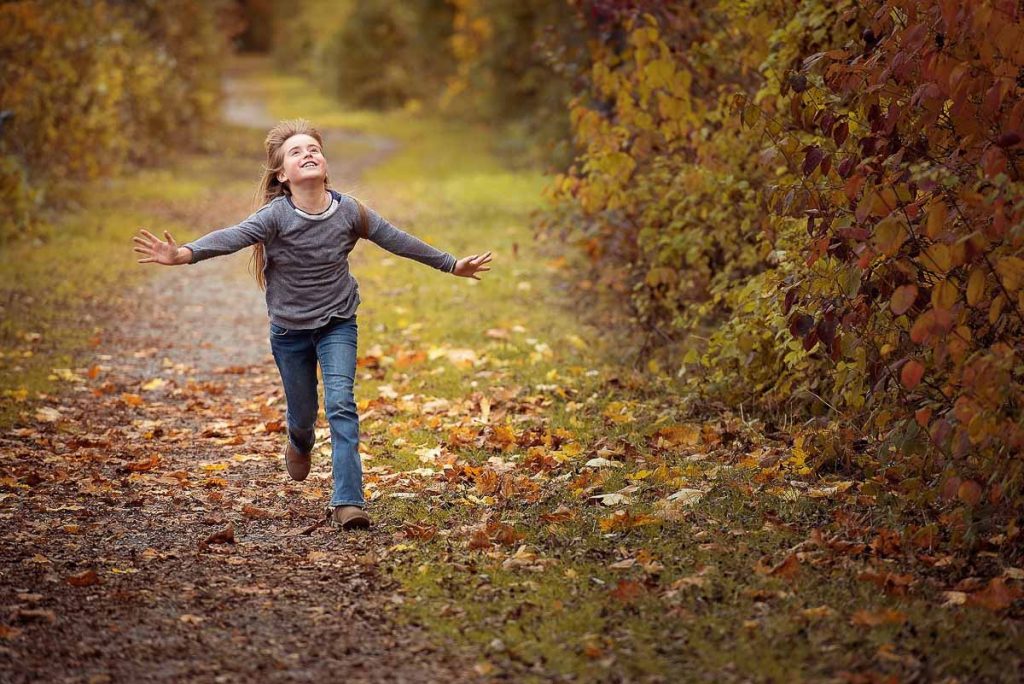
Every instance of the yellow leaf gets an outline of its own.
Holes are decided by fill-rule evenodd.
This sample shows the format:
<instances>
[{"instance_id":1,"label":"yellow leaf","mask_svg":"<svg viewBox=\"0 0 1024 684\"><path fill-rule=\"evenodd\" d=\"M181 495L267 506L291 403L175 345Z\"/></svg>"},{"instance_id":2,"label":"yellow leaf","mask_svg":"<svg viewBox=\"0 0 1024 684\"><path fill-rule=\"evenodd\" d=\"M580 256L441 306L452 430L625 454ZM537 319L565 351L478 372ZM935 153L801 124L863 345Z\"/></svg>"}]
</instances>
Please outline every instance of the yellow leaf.
<instances>
[{"instance_id":1,"label":"yellow leaf","mask_svg":"<svg viewBox=\"0 0 1024 684\"><path fill-rule=\"evenodd\" d=\"M895 254L906 239L908 234L901 221L897 217L889 216L877 225L875 231L875 242L880 252L890 257Z\"/></svg>"},{"instance_id":2,"label":"yellow leaf","mask_svg":"<svg viewBox=\"0 0 1024 684\"><path fill-rule=\"evenodd\" d=\"M1011 292L1018 290L1024 282L1024 260L1017 257L1003 257L997 262L996 269L1004 287Z\"/></svg>"},{"instance_id":3,"label":"yellow leaf","mask_svg":"<svg viewBox=\"0 0 1024 684\"><path fill-rule=\"evenodd\" d=\"M948 213L948 209L945 203L941 200L934 200L929 206L925 233L928 238L934 239L942 232Z\"/></svg>"},{"instance_id":4,"label":"yellow leaf","mask_svg":"<svg viewBox=\"0 0 1024 684\"><path fill-rule=\"evenodd\" d=\"M931 300L935 308L948 310L952 308L958 298L958 291L956 285L948 280L944 280L939 283L933 288Z\"/></svg>"},{"instance_id":5,"label":"yellow leaf","mask_svg":"<svg viewBox=\"0 0 1024 684\"><path fill-rule=\"evenodd\" d=\"M966 295L968 304L972 306L977 306L984 298L986 286L986 276L984 271L981 267L973 269L968 279Z\"/></svg>"},{"instance_id":6,"label":"yellow leaf","mask_svg":"<svg viewBox=\"0 0 1024 684\"><path fill-rule=\"evenodd\" d=\"M942 243L935 243L930 246L921 258L922 263L928 268L936 270L941 273L945 273L951 268L953 260L948 246Z\"/></svg>"},{"instance_id":7,"label":"yellow leaf","mask_svg":"<svg viewBox=\"0 0 1024 684\"><path fill-rule=\"evenodd\" d=\"M616 401L612 401L608 405L602 415L613 422L621 424L632 422L636 419L630 411L627 402Z\"/></svg>"}]
</instances>

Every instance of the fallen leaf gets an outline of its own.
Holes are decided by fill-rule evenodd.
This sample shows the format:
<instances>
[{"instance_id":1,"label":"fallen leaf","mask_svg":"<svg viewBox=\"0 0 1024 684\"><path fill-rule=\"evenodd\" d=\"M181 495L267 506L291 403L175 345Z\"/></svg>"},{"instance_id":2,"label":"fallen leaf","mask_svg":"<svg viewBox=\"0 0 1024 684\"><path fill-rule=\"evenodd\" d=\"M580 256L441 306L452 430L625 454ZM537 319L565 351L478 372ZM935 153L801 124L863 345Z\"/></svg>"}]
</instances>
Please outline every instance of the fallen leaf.
<instances>
[{"instance_id":1,"label":"fallen leaf","mask_svg":"<svg viewBox=\"0 0 1024 684\"><path fill-rule=\"evenodd\" d=\"M56 616L54 611L49 609L43 609L39 608L35 609L19 608L15 614L15 618L19 621L24 622L46 622L52 624L56 622Z\"/></svg>"},{"instance_id":2,"label":"fallen leaf","mask_svg":"<svg viewBox=\"0 0 1024 684\"><path fill-rule=\"evenodd\" d=\"M155 390L160 389L167 385L167 380L160 378L155 378L145 383L140 387L145 391L151 391Z\"/></svg>"},{"instance_id":3,"label":"fallen leaf","mask_svg":"<svg viewBox=\"0 0 1024 684\"><path fill-rule=\"evenodd\" d=\"M1018 588L1008 586L1002 578L998 577L991 579L983 590L968 594L968 604L979 606L991 611L996 612L1006 609L1017 599L1024 597L1024 592Z\"/></svg>"},{"instance_id":4,"label":"fallen leaf","mask_svg":"<svg viewBox=\"0 0 1024 684\"><path fill-rule=\"evenodd\" d=\"M635 581L620 579L617 583L615 588L610 591L611 597L622 603L626 604L634 602L645 592L643 585Z\"/></svg>"},{"instance_id":5,"label":"fallen leaf","mask_svg":"<svg viewBox=\"0 0 1024 684\"><path fill-rule=\"evenodd\" d=\"M130 406L138 407L144 405L144 400L139 394L123 393L119 396L122 402Z\"/></svg>"},{"instance_id":6,"label":"fallen leaf","mask_svg":"<svg viewBox=\"0 0 1024 684\"><path fill-rule=\"evenodd\" d=\"M584 465L584 467L596 468L607 467L623 467L622 463L609 460L609 459L599 457L588 460Z\"/></svg>"},{"instance_id":7,"label":"fallen leaf","mask_svg":"<svg viewBox=\"0 0 1024 684\"><path fill-rule=\"evenodd\" d=\"M889 624L903 624L908 618L907 614L894 609L885 609L880 611L874 612L863 610L855 612L851 617L850 623L857 626L874 627Z\"/></svg>"},{"instance_id":8,"label":"fallen leaf","mask_svg":"<svg viewBox=\"0 0 1024 684\"><path fill-rule=\"evenodd\" d=\"M148 458L132 462L126 465L125 467L128 471L135 472L143 472L151 470L159 466L162 460L160 454L151 454Z\"/></svg>"},{"instance_id":9,"label":"fallen leaf","mask_svg":"<svg viewBox=\"0 0 1024 684\"><path fill-rule=\"evenodd\" d=\"M945 600L942 606L945 607L949 607L963 605L967 602L968 594L960 591L946 591L941 593Z\"/></svg>"},{"instance_id":10,"label":"fallen leaf","mask_svg":"<svg viewBox=\"0 0 1024 684\"><path fill-rule=\"evenodd\" d=\"M95 570L90 569L74 575L69 576L67 579L67 583L72 586L81 587L95 585L100 583L100 579Z\"/></svg>"},{"instance_id":11,"label":"fallen leaf","mask_svg":"<svg viewBox=\"0 0 1024 684\"><path fill-rule=\"evenodd\" d=\"M822 619L830 617L836 614L836 611L826 605L822 605L820 606L801 610L801 615L806 618L811 619Z\"/></svg>"},{"instance_id":12,"label":"fallen leaf","mask_svg":"<svg viewBox=\"0 0 1024 684\"><path fill-rule=\"evenodd\" d=\"M42 407L36 410L35 415L36 420L43 422L58 422L63 416L59 410L51 407Z\"/></svg>"},{"instance_id":13,"label":"fallen leaf","mask_svg":"<svg viewBox=\"0 0 1024 684\"><path fill-rule=\"evenodd\" d=\"M16 638L23 632L23 630L5 625L0 625L0 639L9 640Z\"/></svg>"},{"instance_id":14,"label":"fallen leaf","mask_svg":"<svg viewBox=\"0 0 1024 684\"><path fill-rule=\"evenodd\" d=\"M598 500L605 506L628 505L630 501L629 497L623 494L617 492L615 493L611 493L591 496L590 500Z\"/></svg>"},{"instance_id":15,"label":"fallen leaf","mask_svg":"<svg viewBox=\"0 0 1024 684\"><path fill-rule=\"evenodd\" d=\"M251 504L244 504L241 510L242 514L249 518L258 519L267 519L276 517L275 513L271 511L257 507Z\"/></svg>"},{"instance_id":16,"label":"fallen leaf","mask_svg":"<svg viewBox=\"0 0 1024 684\"><path fill-rule=\"evenodd\" d=\"M706 492L696 489L683 488L668 496L666 500L674 502L679 505L688 505L699 502Z\"/></svg>"},{"instance_id":17,"label":"fallen leaf","mask_svg":"<svg viewBox=\"0 0 1024 684\"><path fill-rule=\"evenodd\" d=\"M218 544L227 543L234 544L235 542L233 523L229 522L226 528L211 535L204 540L204 544Z\"/></svg>"}]
</instances>

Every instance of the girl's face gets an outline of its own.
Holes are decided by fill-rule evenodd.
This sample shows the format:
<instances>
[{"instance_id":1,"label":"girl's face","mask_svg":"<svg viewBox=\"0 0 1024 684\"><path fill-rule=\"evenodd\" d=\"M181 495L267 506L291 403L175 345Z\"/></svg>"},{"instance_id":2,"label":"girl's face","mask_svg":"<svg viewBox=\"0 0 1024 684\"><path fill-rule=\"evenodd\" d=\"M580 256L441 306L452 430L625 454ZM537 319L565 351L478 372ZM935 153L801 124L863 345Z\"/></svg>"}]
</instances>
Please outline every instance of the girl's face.
<instances>
[{"instance_id":1,"label":"girl's face","mask_svg":"<svg viewBox=\"0 0 1024 684\"><path fill-rule=\"evenodd\" d=\"M317 181L322 183L328 172L327 161L323 155L321 146L314 137L306 134L296 134L287 139L282 146L283 155L283 168L277 175L278 182L288 182L292 185L313 181Z\"/></svg>"}]
</instances>

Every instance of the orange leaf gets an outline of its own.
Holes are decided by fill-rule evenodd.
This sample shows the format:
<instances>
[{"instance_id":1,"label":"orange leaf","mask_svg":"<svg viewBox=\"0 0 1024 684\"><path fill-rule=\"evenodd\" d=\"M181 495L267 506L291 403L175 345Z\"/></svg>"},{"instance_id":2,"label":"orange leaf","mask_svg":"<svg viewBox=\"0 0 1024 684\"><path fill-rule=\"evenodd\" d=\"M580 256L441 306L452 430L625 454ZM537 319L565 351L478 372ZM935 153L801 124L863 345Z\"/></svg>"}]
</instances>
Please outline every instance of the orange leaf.
<instances>
[{"instance_id":1,"label":"orange leaf","mask_svg":"<svg viewBox=\"0 0 1024 684\"><path fill-rule=\"evenodd\" d=\"M644 593L644 588L640 583L630 580L619 580L616 586L610 593L613 598L622 603L632 603Z\"/></svg>"},{"instance_id":2,"label":"orange leaf","mask_svg":"<svg viewBox=\"0 0 1024 684\"><path fill-rule=\"evenodd\" d=\"M925 370L923 364L915 360L911 360L903 365L901 372L901 383L908 389L914 389L920 382L923 376Z\"/></svg>"},{"instance_id":3,"label":"orange leaf","mask_svg":"<svg viewBox=\"0 0 1024 684\"><path fill-rule=\"evenodd\" d=\"M94 585L100 583L100 579L96 571L91 569L68 577L67 582L70 586L82 587Z\"/></svg>"},{"instance_id":4,"label":"orange leaf","mask_svg":"<svg viewBox=\"0 0 1024 684\"><path fill-rule=\"evenodd\" d=\"M985 589L968 595L968 602L994 612L1006 609L1011 605L1013 601L1024 596L1024 591L1018 588L1007 586L1002 578L997 577L990 580Z\"/></svg>"},{"instance_id":5,"label":"orange leaf","mask_svg":"<svg viewBox=\"0 0 1024 684\"><path fill-rule=\"evenodd\" d=\"M152 454L149 458L130 463L125 467L132 472L143 472L151 470L157 467L161 462L161 456L158 454Z\"/></svg>"},{"instance_id":6,"label":"orange leaf","mask_svg":"<svg viewBox=\"0 0 1024 684\"><path fill-rule=\"evenodd\" d=\"M975 506L980 502L982 495L982 487L976 482L972 480L968 480L961 483L958 489L957 494L958 498L965 503L971 506Z\"/></svg>"},{"instance_id":7,"label":"orange leaf","mask_svg":"<svg viewBox=\"0 0 1024 684\"><path fill-rule=\"evenodd\" d=\"M485 530L481 529L477 529L473 533L468 545L469 550L483 550L491 548L491 542Z\"/></svg>"},{"instance_id":8,"label":"orange leaf","mask_svg":"<svg viewBox=\"0 0 1024 684\"><path fill-rule=\"evenodd\" d=\"M948 213L948 209L944 201L937 199L931 202L929 206L925 234L932 240L942 232Z\"/></svg>"},{"instance_id":9,"label":"orange leaf","mask_svg":"<svg viewBox=\"0 0 1024 684\"><path fill-rule=\"evenodd\" d=\"M891 609L885 609L885 610L874 612L863 610L855 612L851 617L851 624L859 626L874 627L886 624L903 624L908 618L907 614L897 610Z\"/></svg>"}]
</instances>

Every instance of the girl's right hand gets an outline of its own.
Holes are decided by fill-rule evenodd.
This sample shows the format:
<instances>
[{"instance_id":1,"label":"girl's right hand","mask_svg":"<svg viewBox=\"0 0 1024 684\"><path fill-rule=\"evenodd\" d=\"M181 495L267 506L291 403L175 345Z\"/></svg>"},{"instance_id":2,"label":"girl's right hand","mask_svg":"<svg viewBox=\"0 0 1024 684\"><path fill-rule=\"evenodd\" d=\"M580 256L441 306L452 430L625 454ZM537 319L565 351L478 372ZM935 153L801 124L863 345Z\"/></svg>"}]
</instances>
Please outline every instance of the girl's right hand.
<instances>
[{"instance_id":1,"label":"girl's right hand","mask_svg":"<svg viewBox=\"0 0 1024 684\"><path fill-rule=\"evenodd\" d=\"M168 231L164 231L166 242L162 241L145 229L140 229L139 234L132 239L136 244L133 251L143 254L146 258L139 259L137 263L157 263L167 265L179 265L189 263L191 259L191 250L187 248L179 248Z\"/></svg>"}]
</instances>

